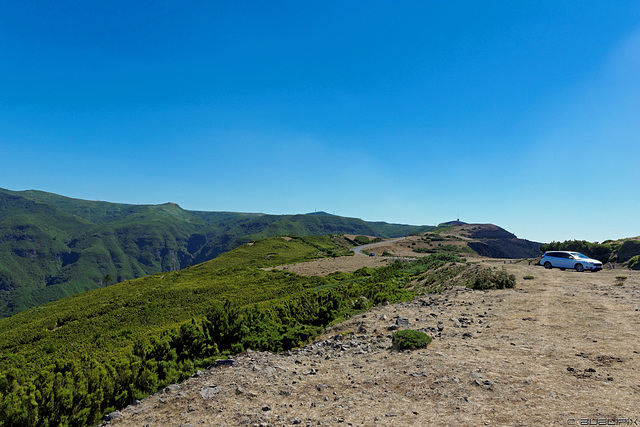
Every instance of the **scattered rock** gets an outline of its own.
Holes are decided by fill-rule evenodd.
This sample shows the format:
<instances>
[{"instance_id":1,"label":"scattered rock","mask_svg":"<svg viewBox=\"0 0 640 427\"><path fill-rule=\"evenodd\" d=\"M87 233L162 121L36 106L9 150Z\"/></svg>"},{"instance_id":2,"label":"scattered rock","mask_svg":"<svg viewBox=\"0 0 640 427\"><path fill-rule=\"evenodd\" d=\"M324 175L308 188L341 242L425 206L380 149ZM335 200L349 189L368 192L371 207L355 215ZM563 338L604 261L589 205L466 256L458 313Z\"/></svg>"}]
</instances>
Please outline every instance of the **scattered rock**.
<instances>
[{"instance_id":1,"label":"scattered rock","mask_svg":"<svg viewBox=\"0 0 640 427\"><path fill-rule=\"evenodd\" d=\"M124 415L119 411L114 411L104 416L104 420L108 422L118 420L124 417Z\"/></svg>"},{"instance_id":2,"label":"scattered rock","mask_svg":"<svg viewBox=\"0 0 640 427\"><path fill-rule=\"evenodd\" d=\"M478 379L474 380L474 385L479 386L485 388L488 390L493 390L494 385L491 381L487 380L481 380Z\"/></svg>"},{"instance_id":3,"label":"scattered rock","mask_svg":"<svg viewBox=\"0 0 640 427\"><path fill-rule=\"evenodd\" d=\"M408 318L404 317L398 317L396 321L396 326L401 327L409 327L409 322Z\"/></svg>"},{"instance_id":4,"label":"scattered rock","mask_svg":"<svg viewBox=\"0 0 640 427\"><path fill-rule=\"evenodd\" d=\"M216 385L208 385L203 387L202 387L200 391L200 394L203 399L207 399L212 398L217 394L220 392L220 388Z\"/></svg>"},{"instance_id":5,"label":"scattered rock","mask_svg":"<svg viewBox=\"0 0 640 427\"><path fill-rule=\"evenodd\" d=\"M169 393L176 392L180 390L180 385L177 384L173 384L166 387L164 390L165 393Z\"/></svg>"}]
</instances>

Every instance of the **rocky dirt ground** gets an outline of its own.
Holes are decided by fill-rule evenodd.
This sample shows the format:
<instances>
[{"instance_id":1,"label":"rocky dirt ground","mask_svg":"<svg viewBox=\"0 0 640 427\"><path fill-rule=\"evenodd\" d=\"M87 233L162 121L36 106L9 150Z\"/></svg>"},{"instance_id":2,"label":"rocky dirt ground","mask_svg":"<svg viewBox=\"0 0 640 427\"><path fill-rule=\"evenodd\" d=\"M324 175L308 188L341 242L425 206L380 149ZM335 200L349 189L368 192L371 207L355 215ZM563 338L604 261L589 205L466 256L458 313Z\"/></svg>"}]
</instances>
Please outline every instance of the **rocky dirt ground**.
<instances>
[{"instance_id":1,"label":"rocky dirt ground","mask_svg":"<svg viewBox=\"0 0 640 427\"><path fill-rule=\"evenodd\" d=\"M479 291L457 288L420 297L410 302L381 306L326 330L314 343L282 355L249 351L235 357L233 366L212 368L111 415L105 426L225 426L354 425L359 426L396 425L580 425L588 422L626 425L640 422L640 272L619 269L581 273L485 259L484 265L504 267L518 278L516 289ZM391 348L391 335L395 329L414 328L435 337L426 349L400 352ZM629 276L621 286L615 277L620 275Z\"/></svg>"}]
</instances>

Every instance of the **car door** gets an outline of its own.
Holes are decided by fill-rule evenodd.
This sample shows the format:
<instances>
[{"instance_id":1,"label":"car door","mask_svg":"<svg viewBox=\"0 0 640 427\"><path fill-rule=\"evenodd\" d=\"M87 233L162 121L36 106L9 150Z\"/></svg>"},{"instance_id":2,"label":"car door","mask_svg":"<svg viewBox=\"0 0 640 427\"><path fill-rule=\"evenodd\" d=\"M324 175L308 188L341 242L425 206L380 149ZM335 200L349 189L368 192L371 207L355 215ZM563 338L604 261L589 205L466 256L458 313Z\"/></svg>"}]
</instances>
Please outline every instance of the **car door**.
<instances>
[{"instance_id":1,"label":"car door","mask_svg":"<svg viewBox=\"0 0 640 427\"><path fill-rule=\"evenodd\" d=\"M562 268L566 268L570 269L573 268L575 262L571 254L566 253L562 253L562 258L561 262L562 264Z\"/></svg>"},{"instance_id":2,"label":"car door","mask_svg":"<svg viewBox=\"0 0 640 427\"><path fill-rule=\"evenodd\" d=\"M546 262L550 263L552 267L559 267L559 262L560 262L559 258L559 254L556 252L549 252L545 254L544 258L545 258L542 264L543 266Z\"/></svg>"}]
</instances>

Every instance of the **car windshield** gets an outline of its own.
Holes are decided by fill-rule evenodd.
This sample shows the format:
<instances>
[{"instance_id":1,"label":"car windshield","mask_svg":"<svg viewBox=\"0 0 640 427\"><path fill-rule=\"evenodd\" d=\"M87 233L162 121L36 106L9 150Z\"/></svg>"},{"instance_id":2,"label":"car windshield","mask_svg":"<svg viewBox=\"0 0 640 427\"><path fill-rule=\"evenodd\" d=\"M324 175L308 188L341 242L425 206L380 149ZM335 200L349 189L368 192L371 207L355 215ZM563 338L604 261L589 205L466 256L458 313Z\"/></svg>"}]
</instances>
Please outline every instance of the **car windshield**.
<instances>
[{"instance_id":1,"label":"car windshield","mask_svg":"<svg viewBox=\"0 0 640 427\"><path fill-rule=\"evenodd\" d=\"M587 259L590 258L580 253L572 253L572 255L576 258L580 258Z\"/></svg>"}]
</instances>

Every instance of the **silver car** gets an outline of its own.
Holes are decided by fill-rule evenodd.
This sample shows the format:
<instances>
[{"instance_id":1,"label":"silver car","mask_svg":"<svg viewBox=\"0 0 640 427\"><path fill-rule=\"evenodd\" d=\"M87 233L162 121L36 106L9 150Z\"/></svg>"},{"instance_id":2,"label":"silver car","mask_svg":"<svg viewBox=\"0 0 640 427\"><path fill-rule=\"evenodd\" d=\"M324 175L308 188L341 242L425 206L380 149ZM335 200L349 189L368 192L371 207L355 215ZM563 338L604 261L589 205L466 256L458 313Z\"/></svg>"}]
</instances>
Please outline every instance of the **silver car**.
<instances>
[{"instance_id":1,"label":"silver car","mask_svg":"<svg viewBox=\"0 0 640 427\"><path fill-rule=\"evenodd\" d=\"M543 265L547 269L555 268L568 269L574 269L579 272L581 272L585 270L596 271L602 270L603 262L587 257L587 256L577 252L567 251L547 251L541 258L540 265Z\"/></svg>"}]
</instances>

